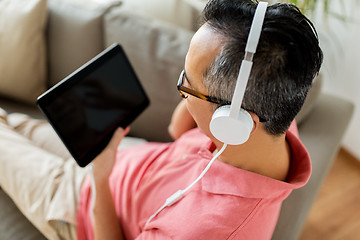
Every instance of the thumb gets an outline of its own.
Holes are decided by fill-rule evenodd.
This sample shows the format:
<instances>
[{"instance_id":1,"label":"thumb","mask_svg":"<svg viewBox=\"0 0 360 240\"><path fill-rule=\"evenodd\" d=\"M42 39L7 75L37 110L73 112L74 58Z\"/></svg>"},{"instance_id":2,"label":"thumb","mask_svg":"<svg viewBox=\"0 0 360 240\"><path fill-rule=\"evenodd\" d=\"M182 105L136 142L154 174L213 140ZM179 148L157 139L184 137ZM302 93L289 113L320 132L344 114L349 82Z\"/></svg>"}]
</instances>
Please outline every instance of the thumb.
<instances>
[{"instance_id":1,"label":"thumb","mask_svg":"<svg viewBox=\"0 0 360 240\"><path fill-rule=\"evenodd\" d=\"M112 149L116 149L125 136L127 135L130 129L130 127L128 127L124 129L119 127L120 128L117 128L112 137L108 145L108 147Z\"/></svg>"}]
</instances>

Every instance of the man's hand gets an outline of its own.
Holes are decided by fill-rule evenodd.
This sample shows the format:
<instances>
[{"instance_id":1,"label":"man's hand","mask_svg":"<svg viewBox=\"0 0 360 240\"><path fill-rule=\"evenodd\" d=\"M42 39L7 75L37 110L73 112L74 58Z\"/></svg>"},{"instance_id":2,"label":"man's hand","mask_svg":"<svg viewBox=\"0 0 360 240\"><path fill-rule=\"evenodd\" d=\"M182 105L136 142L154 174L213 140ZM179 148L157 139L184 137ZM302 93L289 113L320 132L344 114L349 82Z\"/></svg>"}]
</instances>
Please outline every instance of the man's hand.
<instances>
[{"instance_id":1,"label":"man's hand","mask_svg":"<svg viewBox=\"0 0 360 240\"><path fill-rule=\"evenodd\" d=\"M94 166L94 178L96 182L101 181L107 181L111 173L114 164L116 159L116 154L118 146L122 140L128 133L130 128L128 126L125 130L121 128L118 128L114 133L110 141L107 146L92 162Z\"/></svg>"},{"instance_id":2,"label":"man's hand","mask_svg":"<svg viewBox=\"0 0 360 240\"><path fill-rule=\"evenodd\" d=\"M181 135L187 131L196 127L197 125L193 118L189 112L186 105L186 100L182 100L177 106L173 112L170 124L168 127L168 131L170 135L174 140L178 139Z\"/></svg>"},{"instance_id":3,"label":"man's hand","mask_svg":"<svg viewBox=\"0 0 360 240\"><path fill-rule=\"evenodd\" d=\"M94 216L94 239L98 239L119 240L123 239L123 233L116 214L116 210L109 184L109 177L112 171L116 158L117 148L121 141L129 131L129 126L125 130L120 128L115 131L112 138L107 146L92 162L96 193L96 199L93 199L95 202L93 210Z\"/></svg>"}]
</instances>

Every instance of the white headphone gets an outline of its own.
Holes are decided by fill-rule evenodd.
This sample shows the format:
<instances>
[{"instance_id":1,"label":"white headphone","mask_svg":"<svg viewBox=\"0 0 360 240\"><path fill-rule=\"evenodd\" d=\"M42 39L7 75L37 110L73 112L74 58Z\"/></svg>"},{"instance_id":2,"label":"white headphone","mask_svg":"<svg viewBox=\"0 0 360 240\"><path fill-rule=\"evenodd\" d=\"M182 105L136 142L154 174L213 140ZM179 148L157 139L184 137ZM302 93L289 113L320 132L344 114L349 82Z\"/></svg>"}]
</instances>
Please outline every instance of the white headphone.
<instances>
[{"instance_id":1,"label":"white headphone","mask_svg":"<svg viewBox=\"0 0 360 240\"><path fill-rule=\"evenodd\" d=\"M268 3L266 2L259 2L252 23L245 50L245 55L240 68L231 104L219 107L213 114L210 124L210 131L215 138L224 143L231 145L240 145L248 140L253 127L253 120L250 114L245 110L241 108L242 102L253 63L252 60L257 48L263 24Z\"/></svg>"},{"instance_id":2,"label":"white headphone","mask_svg":"<svg viewBox=\"0 0 360 240\"><path fill-rule=\"evenodd\" d=\"M249 34L245 51L246 53L241 65L234 94L231 105L222 106L216 110L210 123L210 130L217 139L224 143L223 147L218 152L211 160L203 171L194 182L193 182L184 190L179 190L165 200L167 201L146 221L145 227L149 224L151 220L165 208L171 206L180 200L188 190L197 183L205 174L209 169L214 161L221 155L226 148L228 144L235 145L242 144L248 139L253 127L253 121L249 113L241 108L242 101L252 66L252 57L256 50L260 36L260 35L268 2L260 2L257 7Z\"/></svg>"}]
</instances>

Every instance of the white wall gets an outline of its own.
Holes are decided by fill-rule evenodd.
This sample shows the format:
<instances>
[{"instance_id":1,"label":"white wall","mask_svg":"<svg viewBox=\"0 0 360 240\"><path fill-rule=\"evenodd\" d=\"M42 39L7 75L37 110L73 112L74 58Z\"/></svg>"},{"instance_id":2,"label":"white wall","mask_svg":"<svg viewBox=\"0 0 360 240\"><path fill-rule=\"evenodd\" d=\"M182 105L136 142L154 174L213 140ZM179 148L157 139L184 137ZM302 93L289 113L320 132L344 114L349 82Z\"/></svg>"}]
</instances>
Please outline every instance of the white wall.
<instances>
[{"instance_id":1,"label":"white wall","mask_svg":"<svg viewBox=\"0 0 360 240\"><path fill-rule=\"evenodd\" d=\"M355 104L355 113L343 141L343 146L352 153L360 160L360 1L355 0L353 1L349 0L343 1L345 4L345 10L340 5L341 0L336 0L332 2L331 10L347 17L345 21L340 20L337 18L329 16L326 19L319 15L314 21L319 32L320 40L324 53L324 62L322 70L326 76L324 87L324 92L328 92L350 100Z\"/></svg>"}]
</instances>

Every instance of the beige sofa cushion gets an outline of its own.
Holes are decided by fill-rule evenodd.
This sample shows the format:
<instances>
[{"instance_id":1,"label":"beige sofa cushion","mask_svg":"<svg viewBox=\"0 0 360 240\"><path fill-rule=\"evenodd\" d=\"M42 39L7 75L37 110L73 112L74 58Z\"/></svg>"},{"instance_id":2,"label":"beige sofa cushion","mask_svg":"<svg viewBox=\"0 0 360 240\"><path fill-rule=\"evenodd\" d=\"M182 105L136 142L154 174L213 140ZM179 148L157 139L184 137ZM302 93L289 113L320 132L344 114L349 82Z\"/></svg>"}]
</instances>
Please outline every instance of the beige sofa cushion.
<instances>
[{"instance_id":1,"label":"beige sofa cushion","mask_svg":"<svg viewBox=\"0 0 360 240\"><path fill-rule=\"evenodd\" d=\"M132 0L122 0L125 4L134 9L143 16L146 16L158 19L159 20L171 23L182 28L190 30L194 30L197 26L198 16L199 12L194 10L194 8L186 1L194 2L198 2L193 0Z\"/></svg>"},{"instance_id":2,"label":"beige sofa cushion","mask_svg":"<svg viewBox=\"0 0 360 240\"><path fill-rule=\"evenodd\" d=\"M115 42L120 43L123 47L150 99L150 106L131 126L131 134L135 136L144 138L155 141L165 141L170 140L167 129L174 108L181 99L176 87L177 81L180 73L184 66L185 57L193 32L184 30L173 25L138 14L124 5L113 9L106 14L104 21L105 43L108 46Z\"/></svg>"},{"instance_id":3,"label":"beige sofa cushion","mask_svg":"<svg viewBox=\"0 0 360 240\"><path fill-rule=\"evenodd\" d=\"M44 34L47 16L46 0L1 0L0 3L0 94L14 99L24 101L30 103L34 103L37 97L45 90L46 78L46 64L45 41Z\"/></svg>"},{"instance_id":4,"label":"beige sofa cushion","mask_svg":"<svg viewBox=\"0 0 360 240\"><path fill-rule=\"evenodd\" d=\"M48 37L49 81L49 85L52 86L74 71L103 50L103 31L102 24L103 16L110 7L122 4L119 0L106 1L92 0L48 0L49 15L48 26Z\"/></svg>"}]
</instances>

